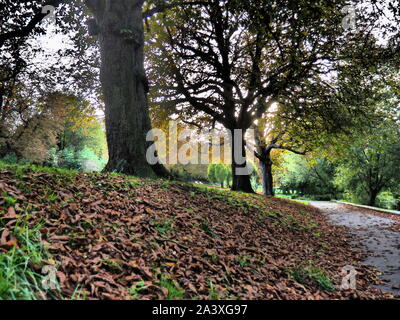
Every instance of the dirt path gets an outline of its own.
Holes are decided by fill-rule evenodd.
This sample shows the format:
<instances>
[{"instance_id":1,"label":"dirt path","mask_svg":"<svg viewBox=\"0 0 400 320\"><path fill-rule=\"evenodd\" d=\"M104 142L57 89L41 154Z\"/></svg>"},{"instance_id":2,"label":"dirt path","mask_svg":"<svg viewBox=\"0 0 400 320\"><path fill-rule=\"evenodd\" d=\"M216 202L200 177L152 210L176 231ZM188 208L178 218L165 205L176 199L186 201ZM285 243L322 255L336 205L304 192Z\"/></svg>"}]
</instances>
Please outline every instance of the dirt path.
<instances>
[{"instance_id":1,"label":"dirt path","mask_svg":"<svg viewBox=\"0 0 400 320\"><path fill-rule=\"evenodd\" d=\"M391 219L378 216L371 214L367 214L355 207L346 207L340 204L331 202L320 202L314 201L310 204L320 209L323 213L327 215L333 224L349 227L352 233L356 235L364 246L369 254L368 258L363 262L367 265L371 265L382 273L382 279L386 280L387 283L377 286L384 291L400 294L400 232L394 232L387 229L391 224L397 222Z\"/></svg>"}]
</instances>

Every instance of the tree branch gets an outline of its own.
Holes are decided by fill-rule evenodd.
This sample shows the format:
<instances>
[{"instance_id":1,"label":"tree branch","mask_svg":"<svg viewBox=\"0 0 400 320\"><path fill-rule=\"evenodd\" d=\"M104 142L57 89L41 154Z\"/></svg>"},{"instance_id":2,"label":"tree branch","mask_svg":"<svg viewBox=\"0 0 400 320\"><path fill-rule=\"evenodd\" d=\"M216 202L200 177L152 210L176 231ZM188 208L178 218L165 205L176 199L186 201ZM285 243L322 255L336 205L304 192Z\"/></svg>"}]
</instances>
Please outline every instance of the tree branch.
<instances>
[{"instance_id":1,"label":"tree branch","mask_svg":"<svg viewBox=\"0 0 400 320\"><path fill-rule=\"evenodd\" d=\"M206 1L195 1L187 2L183 1L173 2L168 4L163 1L163 3L161 3L150 9L143 12L143 18L146 19L151 17L156 14L175 7L182 6L188 6L201 5L206 6L210 4Z\"/></svg>"},{"instance_id":2,"label":"tree branch","mask_svg":"<svg viewBox=\"0 0 400 320\"><path fill-rule=\"evenodd\" d=\"M0 34L0 48L3 46L6 41L14 38L25 37L29 35L41 22L48 14L49 13L42 13L42 8L47 5L52 5L50 6L56 7L62 3L63 3L63 0L47 0L40 8L26 26L22 27L19 29L7 32L3 34Z\"/></svg>"}]
</instances>

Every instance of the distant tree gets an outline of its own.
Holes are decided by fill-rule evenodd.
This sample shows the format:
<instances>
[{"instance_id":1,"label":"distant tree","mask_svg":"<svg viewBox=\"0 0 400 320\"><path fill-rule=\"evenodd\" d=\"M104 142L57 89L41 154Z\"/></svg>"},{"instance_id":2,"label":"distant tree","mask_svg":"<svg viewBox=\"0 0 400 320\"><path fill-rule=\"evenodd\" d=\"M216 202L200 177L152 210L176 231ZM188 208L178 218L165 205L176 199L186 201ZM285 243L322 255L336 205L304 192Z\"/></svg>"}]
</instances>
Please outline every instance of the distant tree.
<instances>
[{"instance_id":1,"label":"distant tree","mask_svg":"<svg viewBox=\"0 0 400 320\"><path fill-rule=\"evenodd\" d=\"M64 122L65 114L62 104L52 103L49 101L44 101L35 107L34 113L30 108L25 108L25 100L22 100L18 115L15 122L8 122L7 134L0 139L0 156L4 156L11 153L15 154L18 159L24 159L36 163L43 163L49 156L48 150L57 144L57 139L58 135L62 130L62 123Z\"/></svg>"},{"instance_id":2,"label":"distant tree","mask_svg":"<svg viewBox=\"0 0 400 320\"><path fill-rule=\"evenodd\" d=\"M74 95L57 92L53 92L37 99L28 99L21 95L18 100L14 97L14 103L19 102L14 106L17 111L11 114L6 123L8 128L2 132L7 134L0 139L0 157L10 154L15 154L18 159L40 164L49 162L51 158L64 152L65 156L59 158L71 158L86 149L86 156L90 150L100 158L106 158L106 145L104 131L99 121L95 116L95 108L85 100ZM78 165L74 165L73 169L79 169ZM24 91L21 87L20 94Z\"/></svg>"},{"instance_id":3,"label":"distant tree","mask_svg":"<svg viewBox=\"0 0 400 320\"><path fill-rule=\"evenodd\" d=\"M54 0L44 1L16 1L4 0L0 6L0 138L3 142L0 153L8 152L10 148L16 148L6 144L16 137L12 137L18 128L21 135L23 131L28 132L28 120L37 120L39 114L48 117L48 111L44 112L42 104L38 102L39 97L44 97L50 92L57 90L78 94L83 92L93 97L96 90L93 80L96 73L96 52L89 50L90 44L83 41L84 27L81 22L85 14L77 1L72 5L66 2ZM56 7L57 23L53 27L58 32L73 39L75 46L66 46L54 52L47 52L45 46L38 45L39 41L48 36L47 29L50 23L43 20L49 14L42 8L47 5ZM94 63L89 65L88 61ZM22 148L21 144L18 149ZM35 148L32 144L31 148Z\"/></svg>"},{"instance_id":4,"label":"distant tree","mask_svg":"<svg viewBox=\"0 0 400 320\"><path fill-rule=\"evenodd\" d=\"M337 171L335 181L338 186L345 190L349 191L356 196L358 200L372 206L376 204L377 197L381 191L398 187L398 182L400 178L400 141L397 132L398 128L396 124L387 121L377 128L366 129L363 135L358 137L354 142L347 155L342 161Z\"/></svg>"},{"instance_id":5,"label":"distant tree","mask_svg":"<svg viewBox=\"0 0 400 320\"><path fill-rule=\"evenodd\" d=\"M328 160L326 159L313 159L293 154L287 153L285 156L285 160L281 166L277 174L279 179L280 189L287 193L294 190L298 195L307 196L320 200L327 200L336 197L338 191L333 182L336 165Z\"/></svg>"},{"instance_id":6,"label":"distant tree","mask_svg":"<svg viewBox=\"0 0 400 320\"><path fill-rule=\"evenodd\" d=\"M221 187L224 187L225 185L229 185L229 183L231 175L231 171L230 167L225 165L225 164L220 163L222 164L210 164L208 167L208 178L210 182L220 184Z\"/></svg>"}]
</instances>

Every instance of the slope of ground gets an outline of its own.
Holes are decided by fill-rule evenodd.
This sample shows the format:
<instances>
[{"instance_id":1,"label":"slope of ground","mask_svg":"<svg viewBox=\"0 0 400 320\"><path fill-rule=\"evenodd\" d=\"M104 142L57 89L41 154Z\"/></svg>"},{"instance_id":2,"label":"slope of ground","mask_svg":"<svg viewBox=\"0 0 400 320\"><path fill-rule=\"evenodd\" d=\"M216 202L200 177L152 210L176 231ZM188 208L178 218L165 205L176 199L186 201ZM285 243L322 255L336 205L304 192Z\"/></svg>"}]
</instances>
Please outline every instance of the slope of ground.
<instances>
[{"instance_id":1,"label":"slope of ground","mask_svg":"<svg viewBox=\"0 0 400 320\"><path fill-rule=\"evenodd\" d=\"M363 253L351 249L350 243L351 237L345 228L333 226L313 207L282 199L266 198L259 195L249 195L161 180L144 180L113 174L91 174L0 165L0 299L39 298L112 299L313 299L392 298L371 286L377 279L375 272L359 263L363 258ZM342 268L350 264L358 269L357 290L341 290ZM42 287L43 267L57 268L57 288L45 291Z\"/></svg>"}]
</instances>

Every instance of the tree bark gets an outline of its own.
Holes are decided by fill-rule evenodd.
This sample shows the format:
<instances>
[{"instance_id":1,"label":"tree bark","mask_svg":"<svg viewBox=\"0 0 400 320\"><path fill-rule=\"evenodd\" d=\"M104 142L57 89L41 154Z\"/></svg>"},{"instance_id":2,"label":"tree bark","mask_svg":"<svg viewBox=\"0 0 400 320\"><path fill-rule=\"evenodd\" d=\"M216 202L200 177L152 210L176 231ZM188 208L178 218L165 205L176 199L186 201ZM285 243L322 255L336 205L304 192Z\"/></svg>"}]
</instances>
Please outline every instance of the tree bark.
<instances>
[{"instance_id":1,"label":"tree bark","mask_svg":"<svg viewBox=\"0 0 400 320\"><path fill-rule=\"evenodd\" d=\"M232 191L239 191L249 193L255 193L251 185L249 173L243 174L245 172L247 164L246 163L246 155L244 135L245 135L245 130L242 131L242 134L236 135L236 138L233 130L231 130L232 135L232 146L231 150L232 166L231 164L232 170ZM243 161L240 161L236 155L241 153Z\"/></svg>"},{"instance_id":2,"label":"tree bark","mask_svg":"<svg viewBox=\"0 0 400 320\"><path fill-rule=\"evenodd\" d=\"M376 204L376 199L379 192L375 190L370 190L369 199L368 205L371 206L375 206Z\"/></svg>"},{"instance_id":3,"label":"tree bark","mask_svg":"<svg viewBox=\"0 0 400 320\"><path fill-rule=\"evenodd\" d=\"M144 66L144 34L142 16L143 0L120 0L116 1L104 0L87 0L86 4L93 13L98 26L101 57L101 70L100 75L105 104L106 131L109 155L109 160L106 166L105 171L118 172L145 177L151 177L156 175L163 176L169 175L167 170L159 164L152 166L146 161L146 152L151 143L146 141L146 135L151 128L147 99L148 86Z\"/></svg>"},{"instance_id":4,"label":"tree bark","mask_svg":"<svg viewBox=\"0 0 400 320\"><path fill-rule=\"evenodd\" d=\"M260 160L260 165L262 173L262 177L263 191L264 195L269 196L274 196L273 183L272 162L270 156L270 152L265 152L263 159Z\"/></svg>"}]
</instances>

